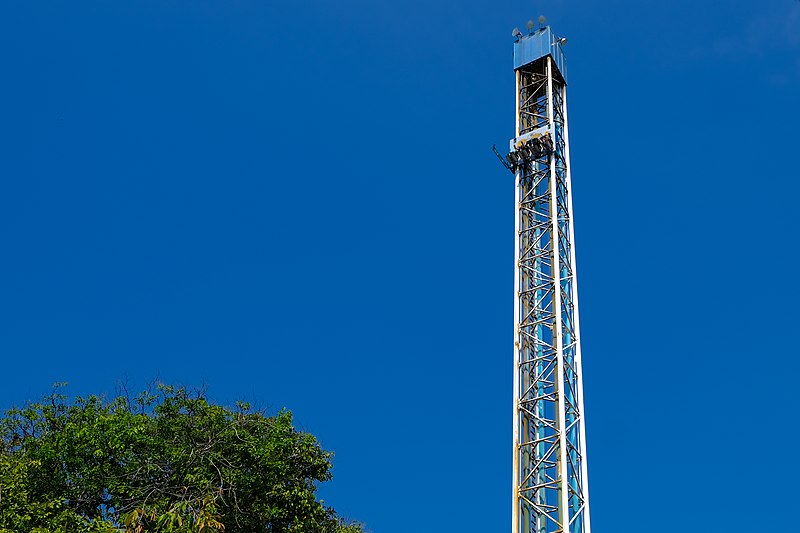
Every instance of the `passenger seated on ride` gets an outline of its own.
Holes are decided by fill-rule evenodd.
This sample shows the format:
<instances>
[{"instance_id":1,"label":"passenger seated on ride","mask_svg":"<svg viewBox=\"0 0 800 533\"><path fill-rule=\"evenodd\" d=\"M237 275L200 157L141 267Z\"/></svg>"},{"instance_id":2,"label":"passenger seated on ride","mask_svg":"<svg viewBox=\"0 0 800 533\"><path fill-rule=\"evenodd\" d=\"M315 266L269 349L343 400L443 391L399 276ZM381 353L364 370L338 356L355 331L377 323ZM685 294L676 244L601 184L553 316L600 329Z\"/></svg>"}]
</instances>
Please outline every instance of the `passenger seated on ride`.
<instances>
[{"instance_id":1,"label":"passenger seated on ride","mask_svg":"<svg viewBox=\"0 0 800 533\"><path fill-rule=\"evenodd\" d=\"M530 160L534 158L534 155L532 147L530 143L530 141L527 141L524 146L525 155L526 159Z\"/></svg>"},{"instance_id":2,"label":"passenger seated on ride","mask_svg":"<svg viewBox=\"0 0 800 533\"><path fill-rule=\"evenodd\" d=\"M541 139L541 141L545 149L550 154L553 150L553 143L551 138L550 133L546 133Z\"/></svg>"},{"instance_id":3,"label":"passenger seated on ride","mask_svg":"<svg viewBox=\"0 0 800 533\"><path fill-rule=\"evenodd\" d=\"M540 139L536 138L537 139L532 139L531 143L533 147L534 157L538 159L539 158L543 155L544 151L544 149L541 143Z\"/></svg>"},{"instance_id":4,"label":"passenger seated on ride","mask_svg":"<svg viewBox=\"0 0 800 533\"><path fill-rule=\"evenodd\" d=\"M510 168L512 172L516 173L517 169L522 165L523 161L522 155L516 151L512 151L508 154L507 159L510 165Z\"/></svg>"}]
</instances>

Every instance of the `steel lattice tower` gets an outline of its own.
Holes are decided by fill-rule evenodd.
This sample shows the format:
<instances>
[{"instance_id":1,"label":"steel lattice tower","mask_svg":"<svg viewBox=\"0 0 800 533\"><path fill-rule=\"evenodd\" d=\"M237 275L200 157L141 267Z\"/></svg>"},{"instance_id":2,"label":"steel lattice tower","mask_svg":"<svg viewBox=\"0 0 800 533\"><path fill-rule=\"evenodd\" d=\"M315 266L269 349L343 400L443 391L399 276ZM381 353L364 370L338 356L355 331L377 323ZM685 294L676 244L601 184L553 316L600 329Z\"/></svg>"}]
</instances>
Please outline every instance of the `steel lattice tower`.
<instances>
[{"instance_id":1,"label":"steel lattice tower","mask_svg":"<svg viewBox=\"0 0 800 533\"><path fill-rule=\"evenodd\" d=\"M580 340L566 98L566 63L562 48L563 40L556 37L548 26L524 36L519 34L514 46L514 65L516 77L516 135L512 142L507 166L515 173L515 215L514 388L513 533L590 533L589 506Z\"/></svg>"}]
</instances>

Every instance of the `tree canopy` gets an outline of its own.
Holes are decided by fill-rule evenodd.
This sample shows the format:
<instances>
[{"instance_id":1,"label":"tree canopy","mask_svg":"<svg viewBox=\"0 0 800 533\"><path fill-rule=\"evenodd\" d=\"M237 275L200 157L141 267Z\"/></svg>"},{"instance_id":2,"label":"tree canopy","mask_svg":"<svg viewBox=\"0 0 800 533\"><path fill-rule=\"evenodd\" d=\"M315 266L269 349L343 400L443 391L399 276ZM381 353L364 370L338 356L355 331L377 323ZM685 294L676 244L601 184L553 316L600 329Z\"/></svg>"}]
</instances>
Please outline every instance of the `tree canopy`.
<instances>
[{"instance_id":1,"label":"tree canopy","mask_svg":"<svg viewBox=\"0 0 800 533\"><path fill-rule=\"evenodd\" d=\"M270 417L242 402L231 409L211 403L203 392L163 385L136 395L122 394L110 400L95 396L68 398L57 389L41 401L7 411L0 421L2 448L0 452L0 533L139 533L152 532L175 533L361 533L361 526L346 522L315 496L317 484L331 479L331 453L323 450L314 436L294 428L290 411L283 411Z\"/></svg>"}]
</instances>

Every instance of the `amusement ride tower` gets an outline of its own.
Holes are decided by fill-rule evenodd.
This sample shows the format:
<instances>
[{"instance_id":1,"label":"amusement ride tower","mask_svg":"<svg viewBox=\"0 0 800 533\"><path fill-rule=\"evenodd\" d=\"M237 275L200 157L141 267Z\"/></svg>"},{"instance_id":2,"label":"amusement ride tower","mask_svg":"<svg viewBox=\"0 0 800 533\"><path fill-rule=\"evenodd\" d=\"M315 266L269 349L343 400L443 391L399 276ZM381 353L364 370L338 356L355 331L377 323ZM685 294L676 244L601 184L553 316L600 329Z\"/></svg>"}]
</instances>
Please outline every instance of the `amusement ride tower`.
<instances>
[{"instance_id":1,"label":"amusement ride tower","mask_svg":"<svg viewBox=\"0 0 800 533\"><path fill-rule=\"evenodd\" d=\"M549 26L533 30L533 23L528 23L529 35L514 30L514 66L516 78L516 128L509 155L503 162L515 175L514 400L513 427L513 533L590 533L584 406L575 255L566 94L567 72L562 46L567 40L555 36Z\"/></svg>"}]
</instances>

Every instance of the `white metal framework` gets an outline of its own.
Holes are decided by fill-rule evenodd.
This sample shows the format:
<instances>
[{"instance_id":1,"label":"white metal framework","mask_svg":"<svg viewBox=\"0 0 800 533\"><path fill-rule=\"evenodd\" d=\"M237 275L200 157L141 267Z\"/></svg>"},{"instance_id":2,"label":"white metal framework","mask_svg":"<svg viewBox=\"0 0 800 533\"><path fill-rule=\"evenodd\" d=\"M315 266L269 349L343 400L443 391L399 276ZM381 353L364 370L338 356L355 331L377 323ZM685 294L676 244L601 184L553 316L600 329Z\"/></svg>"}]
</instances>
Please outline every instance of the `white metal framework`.
<instances>
[{"instance_id":1,"label":"white metal framework","mask_svg":"<svg viewBox=\"0 0 800 533\"><path fill-rule=\"evenodd\" d=\"M512 140L508 166L516 173L515 212L514 390L513 533L590 533L589 505L580 341L566 99L566 82L551 52L516 67L516 137ZM551 34L546 27L548 41Z\"/></svg>"}]
</instances>

